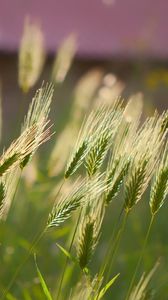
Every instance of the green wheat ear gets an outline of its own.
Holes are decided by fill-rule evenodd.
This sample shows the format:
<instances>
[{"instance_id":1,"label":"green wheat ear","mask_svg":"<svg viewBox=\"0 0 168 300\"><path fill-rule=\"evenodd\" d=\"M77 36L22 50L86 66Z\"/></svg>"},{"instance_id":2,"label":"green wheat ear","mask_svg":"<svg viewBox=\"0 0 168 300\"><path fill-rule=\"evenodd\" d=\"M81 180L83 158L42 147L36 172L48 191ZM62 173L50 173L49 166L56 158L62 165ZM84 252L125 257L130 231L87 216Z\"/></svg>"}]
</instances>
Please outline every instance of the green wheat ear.
<instances>
[{"instance_id":1,"label":"green wheat ear","mask_svg":"<svg viewBox=\"0 0 168 300\"><path fill-rule=\"evenodd\" d=\"M78 236L76 242L76 248L78 261L80 266L83 271L87 268L90 262L94 252L99 240L101 227L105 212L103 199L98 197L97 195L92 192L88 197L89 199L82 211L81 218L78 230Z\"/></svg>"},{"instance_id":2,"label":"green wheat ear","mask_svg":"<svg viewBox=\"0 0 168 300\"><path fill-rule=\"evenodd\" d=\"M93 176L101 166L106 155L108 148L110 139L110 135L108 131L107 131L101 135L95 142L95 143L91 148L86 158L85 166L88 174L89 176Z\"/></svg>"},{"instance_id":3,"label":"green wheat ear","mask_svg":"<svg viewBox=\"0 0 168 300\"><path fill-rule=\"evenodd\" d=\"M87 266L90 261L93 251L95 247L94 232L94 221L88 218L83 224L78 246L77 256L79 261L79 264L82 270L84 270Z\"/></svg>"},{"instance_id":4,"label":"green wheat ear","mask_svg":"<svg viewBox=\"0 0 168 300\"><path fill-rule=\"evenodd\" d=\"M24 168L28 163L29 162L31 157L31 153L27 155L26 155L24 159L21 161L20 166L21 169L25 169Z\"/></svg>"},{"instance_id":5,"label":"green wheat ear","mask_svg":"<svg viewBox=\"0 0 168 300\"><path fill-rule=\"evenodd\" d=\"M83 162L88 152L90 143L90 137L92 129L92 126L94 126L94 122L98 122L94 119L96 119L95 113L93 112L91 112L91 113L87 119L88 120L84 120L79 132L78 136L74 149L73 149L69 159L68 160L64 175L65 178L67 178L74 174L76 172Z\"/></svg>"},{"instance_id":6,"label":"green wheat ear","mask_svg":"<svg viewBox=\"0 0 168 300\"><path fill-rule=\"evenodd\" d=\"M56 227L60 226L61 224L62 223L66 221L71 215L73 211L74 211L79 207L80 207L82 200L84 197L84 195L80 195L75 197L73 197L63 203L60 203L56 206L53 209L49 216L47 224L47 228Z\"/></svg>"},{"instance_id":7,"label":"green wheat ear","mask_svg":"<svg viewBox=\"0 0 168 300\"><path fill-rule=\"evenodd\" d=\"M69 218L70 218L73 212L77 209L82 206L82 208L86 202L87 204L88 200L88 195L93 195L97 199L99 196L104 190L104 182L99 182L100 179L99 176L93 180L87 183L84 179L79 185L76 180L70 193L68 189L68 195L64 196L56 203L55 203L51 212L49 215L47 224L47 228L59 226Z\"/></svg>"},{"instance_id":8,"label":"green wheat ear","mask_svg":"<svg viewBox=\"0 0 168 300\"><path fill-rule=\"evenodd\" d=\"M148 160L144 158L145 159L142 159L139 163L133 170L129 177L129 179L125 187L125 205L124 203L125 209L126 211L130 211L135 204L140 200L145 182L146 178L146 171Z\"/></svg>"},{"instance_id":9,"label":"green wheat ear","mask_svg":"<svg viewBox=\"0 0 168 300\"><path fill-rule=\"evenodd\" d=\"M0 182L0 217L3 209L3 205L4 203L3 204L6 195L6 191L5 184L2 182Z\"/></svg>"},{"instance_id":10,"label":"green wheat ear","mask_svg":"<svg viewBox=\"0 0 168 300\"><path fill-rule=\"evenodd\" d=\"M156 172L155 179L152 186L150 196L150 202L149 202L151 210L152 215L156 214L162 206L167 195L168 191L168 157L167 155L168 145L167 143L163 156L162 160L158 169Z\"/></svg>"},{"instance_id":11,"label":"green wheat ear","mask_svg":"<svg viewBox=\"0 0 168 300\"><path fill-rule=\"evenodd\" d=\"M104 157L107 152L109 146L112 141L112 139L116 132L121 120L121 109L117 100L111 108L102 106L98 107L91 112L86 121L84 120L80 130L76 144L68 162L65 172L65 178L67 178L71 175L75 173L82 163L86 160L86 165L89 175L95 174L98 169L103 161Z\"/></svg>"},{"instance_id":12,"label":"green wheat ear","mask_svg":"<svg viewBox=\"0 0 168 300\"><path fill-rule=\"evenodd\" d=\"M153 215L157 213L158 211L162 206L167 195L168 183L168 166L166 169L162 169L157 176L156 180L153 186L151 191L151 195L150 202L151 212Z\"/></svg>"},{"instance_id":13,"label":"green wheat ear","mask_svg":"<svg viewBox=\"0 0 168 300\"><path fill-rule=\"evenodd\" d=\"M115 163L114 161L114 165L112 169L108 172L107 177L107 191L105 197L106 204L109 204L112 200L118 193L126 175L127 175L130 164L130 160L126 160L125 158L123 163L122 161L120 166L120 159L117 159Z\"/></svg>"},{"instance_id":14,"label":"green wheat ear","mask_svg":"<svg viewBox=\"0 0 168 300\"><path fill-rule=\"evenodd\" d=\"M74 156L67 168L65 172L65 175L64 175L66 179L71 176L71 175L75 173L75 172L78 168L79 166L82 162L85 155L87 151L88 145L87 141L83 141L82 145L80 146L74 154Z\"/></svg>"},{"instance_id":15,"label":"green wheat ear","mask_svg":"<svg viewBox=\"0 0 168 300\"><path fill-rule=\"evenodd\" d=\"M85 194L84 183L79 184L81 185L75 187L70 194L65 197L62 199L60 199L58 203L55 203L51 212L49 215L47 223L47 228L56 227L60 226L63 222L64 222L71 216L72 212L79 208L82 202L83 201L84 201Z\"/></svg>"},{"instance_id":16,"label":"green wheat ear","mask_svg":"<svg viewBox=\"0 0 168 300\"><path fill-rule=\"evenodd\" d=\"M0 176L4 175L14 164L15 163L19 160L19 154L15 153L9 157L6 158L4 162L0 165Z\"/></svg>"},{"instance_id":17,"label":"green wheat ear","mask_svg":"<svg viewBox=\"0 0 168 300\"><path fill-rule=\"evenodd\" d=\"M154 171L158 164L162 150L164 146L166 134L161 134L161 127L163 120L164 114L160 116L156 114L152 117L147 119L140 129L137 132L135 140L133 146L132 159L132 163L129 172L125 187L125 209L127 212L131 210L134 205L140 200L148 185L153 175Z\"/></svg>"},{"instance_id":18,"label":"green wheat ear","mask_svg":"<svg viewBox=\"0 0 168 300\"><path fill-rule=\"evenodd\" d=\"M88 153L85 160L85 165L87 172L89 176L93 176L100 168L114 140L115 135L120 124L122 117L122 110L120 106L118 101L115 101L112 107L108 108L100 114L99 126L98 126L96 131L93 133L93 137L92 144Z\"/></svg>"}]
</instances>

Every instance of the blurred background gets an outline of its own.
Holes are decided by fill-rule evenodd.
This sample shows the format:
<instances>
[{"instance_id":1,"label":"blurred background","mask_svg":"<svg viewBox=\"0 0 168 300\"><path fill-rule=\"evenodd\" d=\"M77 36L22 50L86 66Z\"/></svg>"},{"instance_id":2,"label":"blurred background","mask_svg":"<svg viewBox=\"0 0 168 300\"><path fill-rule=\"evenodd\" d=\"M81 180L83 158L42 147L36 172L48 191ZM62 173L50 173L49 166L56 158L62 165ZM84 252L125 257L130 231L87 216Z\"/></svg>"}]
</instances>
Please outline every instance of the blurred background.
<instances>
[{"instance_id":1,"label":"blurred background","mask_svg":"<svg viewBox=\"0 0 168 300\"><path fill-rule=\"evenodd\" d=\"M56 97L57 107L57 113L63 106L69 106L70 102L70 96L72 89L80 77L87 71L95 67L99 68L105 72L111 72L116 75L119 80L123 82L124 86L122 90L122 95L127 98L131 94L141 91L144 95L145 103L151 110L153 105L160 109L164 109L167 105L168 87L168 64L167 13L168 5L166 0L143 0L139 1L129 0L87 0L83 1L73 0L69 1L63 0L34 1L14 0L1 1L0 18L0 74L2 86L4 113L4 128L6 130L15 124L15 117L18 110L18 103L23 102L23 96L19 89L17 84L18 76L18 51L23 31L24 23L26 17L40 24L44 37L44 42L47 56L41 77L37 83L36 87L40 85L42 79L49 79L52 66L55 54L63 40L73 33L76 39L77 47L77 52L70 71L66 77L64 88L60 87ZM9 122L5 122L6 118Z\"/></svg>"},{"instance_id":2,"label":"blurred background","mask_svg":"<svg viewBox=\"0 0 168 300\"><path fill-rule=\"evenodd\" d=\"M161 111L167 109L168 95L168 23L167 16L168 2L164 0L143 0L139 1L131 0L52 0L44 1L8 0L4 1L0 0L0 74L3 122L1 148L7 145L20 132L20 124L35 91L41 84L43 80L48 81L53 80L53 74L57 77L51 117L58 135L64 127L65 122L70 114L73 101L76 96L82 79L87 74L96 80L94 93L100 98L106 98L107 92L103 87L113 86L113 97L121 95L122 99L127 99L132 95L137 93L143 97L144 105L143 117L150 115L156 110ZM30 184L25 193L24 183L20 188L20 199L22 204L18 203L15 208L15 215L10 214L8 226L1 229L1 238L6 238L6 247L2 252L4 266L9 263L11 275L4 270L1 275L5 285L15 269L21 256L29 246L27 239L33 236L33 228L42 226L41 215L46 216L49 208L45 201L41 202L47 195L48 182L46 178L44 165L55 142L54 137L51 142L41 150L46 154L40 166L40 179L43 183L43 188L38 184L34 187ZM121 253L116 263L115 270L122 272L122 281L114 287L114 299L122 299L137 260L149 219L149 210L147 201L143 201L138 210L131 215L128 226L128 234L124 235L121 247ZM45 52L45 61L39 76L27 93L23 93L18 83L18 55L26 18L37 23L43 33ZM154 264L158 257L162 257L162 264L156 277L156 285L159 291L155 296L154 300L168 300L168 257L167 218L168 210L165 206L156 222L146 253L141 272L150 269ZM54 285L56 278L55 270L61 267L61 263L58 259L58 253L53 246L53 242L60 237L67 238L69 231L68 226L52 234L49 239L45 239L36 250L39 255L40 264L49 284ZM18 300L27 299L27 291L31 289L32 299L44 299L37 281L33 266L27 265L12 290ZM115 218L115 209L121 204L116 201L113 208L108 217L103 236L107 243L111 233L109 223L111 219ZM67 44L63 59L67 59L67 69L60 67L61 73L57 72L62 62L58 55L63 44ZM101 261L101 255L105 244L101 244L97 256L97 261ZM81 101L85 102L85 92L91 88L84 84L84 96ZM54 188L55 171L50 171L49 175L54 178L52 183ZM57 58L57 70L52 69ZM20 213L24 208L25 210L21 221ZM30 227L26 226L32 216ZM48 261L42 260L48 255ZM144 198L148 199L148 191ZM15 251L20 254L14 256ZM25 197L21 200L23 192ZM25 224L23 229L20 224Z\"/></svg>"}]
</instances>

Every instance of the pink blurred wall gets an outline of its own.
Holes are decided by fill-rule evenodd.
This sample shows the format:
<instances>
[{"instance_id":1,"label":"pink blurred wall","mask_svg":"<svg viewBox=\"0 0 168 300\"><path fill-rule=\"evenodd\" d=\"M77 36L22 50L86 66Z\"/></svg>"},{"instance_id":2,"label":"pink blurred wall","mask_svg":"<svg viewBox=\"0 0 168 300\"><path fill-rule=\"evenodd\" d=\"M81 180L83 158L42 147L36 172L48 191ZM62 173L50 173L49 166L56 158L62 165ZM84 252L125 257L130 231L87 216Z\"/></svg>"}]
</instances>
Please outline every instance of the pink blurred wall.
<instances>
[{"instance_id":1,"label":"pink blurred wall","mask_svg":"<svg viewBox=\"0 0 168 300\"><path fill-rule=\"evenodd\" d=\"M25 16L28 15L41 20L43 30L45 34L47 46L48 50L53 52L62 39L72 32L77 32L79 43L79 55L83 56L98 57L109 57L117 55L126 57L133 56L144 56L154 58L168 58L168 0L40 0L0 0L0 50L17 50L21 35Z\"/></svg>"}]
</instances>

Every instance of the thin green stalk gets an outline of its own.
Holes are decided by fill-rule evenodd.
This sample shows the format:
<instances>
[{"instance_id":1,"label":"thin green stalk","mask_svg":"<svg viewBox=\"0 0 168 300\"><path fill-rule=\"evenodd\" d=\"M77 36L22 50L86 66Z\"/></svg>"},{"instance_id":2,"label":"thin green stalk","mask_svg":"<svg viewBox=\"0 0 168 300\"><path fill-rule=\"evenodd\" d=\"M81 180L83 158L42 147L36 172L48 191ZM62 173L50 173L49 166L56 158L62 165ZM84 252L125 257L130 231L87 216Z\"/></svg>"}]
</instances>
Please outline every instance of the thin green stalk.
<instances>
[{"instance_id":1,"label":"thin green stalk","mask_svg":"<svg viewBox=\"0 0 168 300\"><path fill-rule=\"evenodd\" d=\"M101 277L104 273L106 266L108 262L109 254L110 256L111 244L113 243L115 234L116 234L117 229L121 221L122 216L124 209L124 208L123 206L118 217L114 225L114 226L111 237L106 250L105 254L105 258L104 263L103 262L99 271L99 276Z\"/></svg>"},{"instance_id":2,"label":"thin green stalk","mask_svg":"<svg viewBox=\"0 0 168 300\"><path fill-rule=\"evenodd\" d=\"M101 271L101 273L99 273L100 279L104 274L106 269L108 266L108 271L105 276L104 280L105 284L107 282L110 275L111 270L113 262L114 262L115 255L119 246L122 235L123 232L125 227L128 215L128 213L125 213L121 226L118 231L116 238L114 240L112 239L110 240L111 244L110 242L107 253L108 254L106 258L105 262ZM119 222L123 211L123 208L120 214L118 220ZM98 300L98 299L100 292L99 290L98 296L97 294L96 300ZM110 267L109 265L110 263Z\"/></svg>"},{"instance_id":3,"label":"thin green stalk","mask_svg":"<svg viewBox=\"0 0 168 300\"><path fill-rule=\"evenodd\" d=\"M137 263L133 276L131 280L127 294L125 299L128 300L129 298L130 293L133 287L137 273L141 263L145 250L149 237L151 230L155 215L152 215L148 228L144 242L142 250Z\"/></svg>"},{"instance_id":4,"label":"thin green stalk","mask_svg":"<svg viewBox=\"0 0 168 300\"><path fill-rule=\"evenodd\" d=\"M64 184L66 179L64 178L61 183L59 188L58 189L58 190L55 196L55 200L54 204L55 204L58 196L61 191L62 188Z\"/></svg>"},{"instance_id":5,"label":"thin green stalk","mask_svg":"<svg viewBox=\"0 0 168 300\"><path fill-rule=\"evenodd\" d=\"M128 216L128 215L127 211L124 216L123 221L121 227L118 232L117 236L115 240L114 246L112 245L111 253L109 257L109 261L107 265L106 264L106 268L108 267L108 271L105 276L105 282L106 284L108 280L111 272L112 266L114 262L115 257L120 244L121 238L125 228ZM108 264L110 263L110 265ZM109 265L109 267L107 266Z\"/></svg>"},{"instance_id":6,"label":"thin green stalk","mask_svg":"<svg viewBox=\"0 0 168 300\"><path fill-rule=\"evenodd\" d=\"M61 277L58 291L56 299L59 300L62 287L64 279L66 268L68 263L68 259L70 258L66 257L65 263L63 269ZM81 209L76 223L74 231L72 237L68 251L68 252L72 252L71 251L74 241L78 226L80 221L82 210L83 209Z\"/></svg>"}]
</instances>

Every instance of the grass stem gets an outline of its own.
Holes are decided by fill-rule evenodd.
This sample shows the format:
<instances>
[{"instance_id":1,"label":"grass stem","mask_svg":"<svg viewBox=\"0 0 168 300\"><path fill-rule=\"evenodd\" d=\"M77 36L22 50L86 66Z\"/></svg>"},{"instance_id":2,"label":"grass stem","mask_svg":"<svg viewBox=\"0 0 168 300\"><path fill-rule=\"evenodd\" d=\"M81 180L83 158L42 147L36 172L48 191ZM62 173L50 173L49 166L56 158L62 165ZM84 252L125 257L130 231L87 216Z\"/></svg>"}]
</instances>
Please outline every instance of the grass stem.
<instances>
[{"instance_id":1,"label":"grass stem","mask_svg":"<svg viewBox=\"0 0 168 300\"><path fill-rule=\"evenodd\" d=\"M62 287L63 283L66 270L66 269L68 263L68 259L70 258L66 257L65 263L63 269L61 277L58 291L56 299L59 300ZM77 230L81 217L82 210L81 209L75 226L75 227L72 237L68 251L68 252L72 252L71 251L74 241Z\"/></svg>"},{"instance_id":2,"label":"grass stem","mask_svg":"<svg viewBox=\"0 0 168 300\"><path fill-rule=\"evenodd\" d=\"M105 253L105 259L104 264L103 262L99 272L99 276L101 277L104 273L106 266L108 263L110 253L111 249L111 244L112 246L113 241L115 241L115 238L114 238L120 223L122 218L123 210L123 206L118 217L116 221L115 222L112 233L110 240L108 244L108 246Z\"/></svg>"},{"instance_id":3,"label":"grass stem","mask_svg":"<svg viewBox=\"0 0 168 300\"><path fill-rule=\"evenodd\" d=\"M104 274L108 266L108 270L106 274L104 279L104 283L106 284L109 278L113 262L119 246L122 234L124 230L126 223L128 215L128 213L125 213L122 222L115 239L114 240L114 236L116 232L117 227L119 224L123 211L123 207L122 209L119 216L114 228L113 232L112 239L110 239L109 247L108 247L105 258L105 261L99 273L99 278L103 277ZM99 292L97 295L96 300L98 300L100 291Z\"/></svg>"},{"instance_id":4,"label":"grass stem","mask_svg":"<svg viewBox=\"0 0 168 300\"><path fill-rule=\"evenodd\" d=\"M127 294L125 299L128 300L132 289L135 281L136 276L142 260L146 247L148 241L152 226L154 219L154 215L152 215L148 228L145 238L143 245L142 250L137 263L133 276L131 280Z\"/></svg>"}]
</instances>

